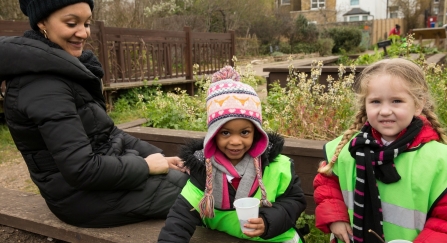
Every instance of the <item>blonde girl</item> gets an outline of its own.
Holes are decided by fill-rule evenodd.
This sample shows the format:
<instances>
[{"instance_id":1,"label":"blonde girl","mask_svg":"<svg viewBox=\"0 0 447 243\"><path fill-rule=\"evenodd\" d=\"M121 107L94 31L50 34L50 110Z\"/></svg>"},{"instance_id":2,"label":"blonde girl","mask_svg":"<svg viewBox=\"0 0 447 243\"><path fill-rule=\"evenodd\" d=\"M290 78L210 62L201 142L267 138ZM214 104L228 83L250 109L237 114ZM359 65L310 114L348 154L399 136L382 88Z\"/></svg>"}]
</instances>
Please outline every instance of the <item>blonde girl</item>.
<instances>
[{"instance_id":1,"label":"blonde girl","mask_svg":"<svg viewBox=\"0 0 447 243\"><path fill-rule=\"evenodd\" d=\"M447 242L447 197L445 197L447 185L447 137L434 111L434 106L424 74L420 67L409 60L401 59L385 59L365 68L355 88L358 109L353 123L343 135L325 145L324 150L329 163L323 162L314 181L314 197L317 204L316 213L316 226L324 232L331 232L335 237L334 241L351 242L381 242L399 239L403 239L415 242Z\"/></svg>"}]
</instances>

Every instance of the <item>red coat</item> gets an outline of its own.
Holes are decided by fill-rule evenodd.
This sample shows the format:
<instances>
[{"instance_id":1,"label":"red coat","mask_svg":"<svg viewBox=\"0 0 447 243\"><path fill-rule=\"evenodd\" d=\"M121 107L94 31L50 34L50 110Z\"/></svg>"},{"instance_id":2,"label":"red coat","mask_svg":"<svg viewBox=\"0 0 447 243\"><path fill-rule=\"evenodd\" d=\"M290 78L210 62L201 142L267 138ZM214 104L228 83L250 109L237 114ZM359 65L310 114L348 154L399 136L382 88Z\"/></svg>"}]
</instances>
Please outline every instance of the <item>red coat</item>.
<instances>
[{"instance_id":1,"label":"red coat","mask_svg":"<svg viewBox=\"0 0 447 243\"><path fill-rule=\"evenodd\" d=\"M399 36L401 32L400 33L400 29L394 28L392 28L389 33L389 36L396 35L398 35Z\"/></svg>"},{"instance_id":2,"label":"red coat","mask_svg":"<svg viewBox=\"0 0 447 243\"><path fill-rule=\"evenodd\" d=\"M350 222L346 204L344 202L338 178L335 175L331 176L326 176L322 174L318 174L315 178L313 183L314 191L314 199L317 206L315 211L316 219L316 227L325 233L330 233L329 225L332 223L337 221ZM438 201L428 218L423 229L413 242L414 243L447 243L447 194L444 194L440 201Z\"/></svg>"}]
</instances>

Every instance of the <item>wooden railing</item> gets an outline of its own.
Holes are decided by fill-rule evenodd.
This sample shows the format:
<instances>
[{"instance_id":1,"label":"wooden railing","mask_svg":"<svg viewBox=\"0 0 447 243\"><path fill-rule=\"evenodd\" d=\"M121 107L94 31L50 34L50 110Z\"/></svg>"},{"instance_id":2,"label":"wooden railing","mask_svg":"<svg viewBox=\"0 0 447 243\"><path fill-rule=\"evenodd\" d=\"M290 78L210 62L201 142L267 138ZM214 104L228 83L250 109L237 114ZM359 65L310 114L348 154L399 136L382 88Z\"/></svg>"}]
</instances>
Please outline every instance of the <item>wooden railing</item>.
<instances>
[{"instance_id":1,"label":"wooden railing","mask_svg":"<svg viewBox=\"0 0 447 243\"><path fill-rule=\"evenodd\" d=\"M96 53L104 69L105 75L103 79L105 87L110 87L118 85L123 87L127 84L141 83L142 86L144 81L183 78L187 80L193 79L193 64L199 64L197 75L213 73L226 65L233 65L232 58L235 54L235 39L234 30L227 33L212 33L192 32L190 27L185 27L183 31L167 31L106 27L102 21L96 21L91 28L91 37L88 42L86 49L91 49ZM0 21L0 36L22 36L24 32L30 28L29 23L22 21Z\"/></svg>"}]
</instances>

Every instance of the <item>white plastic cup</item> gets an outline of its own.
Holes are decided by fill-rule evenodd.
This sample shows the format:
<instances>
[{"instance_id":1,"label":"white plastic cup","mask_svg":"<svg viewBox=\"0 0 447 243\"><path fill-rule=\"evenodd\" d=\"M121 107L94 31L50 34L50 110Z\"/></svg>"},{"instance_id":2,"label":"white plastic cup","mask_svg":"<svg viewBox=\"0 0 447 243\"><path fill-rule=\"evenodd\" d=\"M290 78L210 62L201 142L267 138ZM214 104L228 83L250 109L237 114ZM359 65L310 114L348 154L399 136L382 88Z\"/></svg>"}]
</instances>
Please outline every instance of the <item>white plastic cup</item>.
<instances>
[{"instance_id":1,"label":"white plastic cup","mask_svg":"<svg viewBox=\"0 0 447 243\"><path fill-rule=\"evenodd\" d=\"M234 201L234 206L236 210L240 225L241 231L254 231L254 229L245 228L243 225L247 223L249 218L258 218L259 212L259 208L260 200L256 198L251 197L247 197L245 198L241 198Z\"/></svg>"},{"instance_id":2,"label":"white plastic cup","mask_svg":"<svg viewBox=\"0 0 447 243\"><path fill-rule=\"evenodd\" d=\"M388 242L389 243L413 243L410 241L398 239L397 240L393 240Z\"/></svg>"}]
</instances>

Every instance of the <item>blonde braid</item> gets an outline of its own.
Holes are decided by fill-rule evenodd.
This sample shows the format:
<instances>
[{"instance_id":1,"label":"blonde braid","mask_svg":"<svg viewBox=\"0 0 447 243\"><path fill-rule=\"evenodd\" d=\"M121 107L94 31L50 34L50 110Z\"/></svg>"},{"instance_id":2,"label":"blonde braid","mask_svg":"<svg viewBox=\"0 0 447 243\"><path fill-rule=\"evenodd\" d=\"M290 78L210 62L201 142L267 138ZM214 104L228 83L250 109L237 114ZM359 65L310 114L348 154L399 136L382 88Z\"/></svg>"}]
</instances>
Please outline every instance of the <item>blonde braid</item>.
<instances>
[{"instance_id":1,"label":"blonde braid","mask_svg":"<svg viewBox=\"0 0 447 243\"><path fill-rule=\"evenodd\" d=\"M354 134L358 132L366 121L367 117L366 116L366 111L362 105L356 115L354 123L344 132L342 139L337 146L334 154L330 162L328 164L325 160L321 162L326 164L326 165L319 168L318 172L329 176L332 175L332 169L337 159L343 148L351 139Z\"/></svg>"},{"instance_id":2,"label":"blonde braid","mask_svg":"<svg viewBox=\"0 0 447 243\"><path fill-rule=\"evenodd\" d=\"M447 137L445 131L442 127L442 125L439 121L437 116L432 110L428 109L424 109L423 112L423 113L431 124L433 128L438 134L440 137L440 141L445 144L447 143Z\"/></svg>"}]
</instances>

